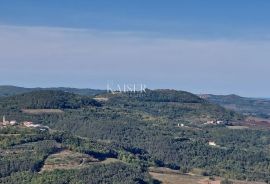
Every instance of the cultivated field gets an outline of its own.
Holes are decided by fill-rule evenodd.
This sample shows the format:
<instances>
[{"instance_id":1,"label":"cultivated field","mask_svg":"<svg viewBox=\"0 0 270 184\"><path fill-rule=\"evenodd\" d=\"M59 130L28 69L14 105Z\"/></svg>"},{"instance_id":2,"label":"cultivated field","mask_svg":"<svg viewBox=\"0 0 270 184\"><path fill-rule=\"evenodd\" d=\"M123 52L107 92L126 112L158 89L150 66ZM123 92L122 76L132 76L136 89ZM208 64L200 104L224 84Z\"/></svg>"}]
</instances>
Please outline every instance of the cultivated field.
<instances>
[{"instance_id":1,"label":"cultivated field","mask_svg":"<svg viewBox=\"0 0 270 184\"><path fill-rule=\"evenodd\" d=\"M178 171L177 170L173 170L166 168L155 168L151 167L150 169L149 167L149 173L154 179L158 180L164 184L220 184L222 178L217 177L216 176L214 180L209 179L209 177L202 176L196 175L191 174L193 173L187 174L182 174ZM256 182L240 181L232 180L233 182L233 184L266 184L262 182Z\"/></svg>"},{"instance_id":2,"label":"cultivated field","mask_svg":"<svg viewBox=\"0 0 270 184\"><path fill-rule=\"evenodd\" d=\"M149 172L151 176L155 179L160 181L164 184L220 184L220 180L216 179L218 180L213 181L208 178L209 177L196 176L179 174L175 173L163 173Z\"/></svg>"},{"instance_id":3,"label":"cultivated field","mask_svg":"<svg viewBox=\"0 0 270 184\"><path fill-rule=\"evenodd\" d=\"M31 114L40 114L49 113L47 114L54 113L63 113L65 112L59 109L22 109L23 114L24 113Z\"/></svg>"},{"instance_id":4,"label":"cultivated field","mask_svg":"<svg viewBox=\"0 0 270 184\"><path fill-rule=\"evenodd\" d=\"M97 98L92 98L97 101L104 102L108 101L108 98L102 97L95 97Z\"/></svg>"},{"instance_id":5,"label":"cultivated field","mask_svg":"<svg viewBox=\"0 0 270 184\"><path fill-rule=\"evenodd\" d=\"M86 154L84 154L77 152L71 151L66 149L56 153L52 154L46 159L44 164L40 172L47 171L51 171L57 169L77 169L85 167L91 164L108 164L116 162L120 162L120 160L112 158L108 158L102 161L101 161L90 156Z\"/></svg>"},{"instance_id":6,"label":"cultivated field","mask_svg":"<svg viewBox=\"0 0 270 184\"><path fill-rule=\"evenodd\" d=\"M54 154L51 154L46 160L43 167L42 166L41 172L50 170L59 169L74 169L82 167L90 163L97 162L99 162L100 161L88 155L75 152L68 150L63 150L59 152Z\"/></svg>"},{"instance_id":7,"label":"cultivated field","mask_svg":"<svg viewBox=\"0 0 270 184\"><path fill-rule=\"evenodd\" d=\"M237 130L246 129L250 127L245 126L226 126L227 128Z\"/></svg>"}]
</instances>

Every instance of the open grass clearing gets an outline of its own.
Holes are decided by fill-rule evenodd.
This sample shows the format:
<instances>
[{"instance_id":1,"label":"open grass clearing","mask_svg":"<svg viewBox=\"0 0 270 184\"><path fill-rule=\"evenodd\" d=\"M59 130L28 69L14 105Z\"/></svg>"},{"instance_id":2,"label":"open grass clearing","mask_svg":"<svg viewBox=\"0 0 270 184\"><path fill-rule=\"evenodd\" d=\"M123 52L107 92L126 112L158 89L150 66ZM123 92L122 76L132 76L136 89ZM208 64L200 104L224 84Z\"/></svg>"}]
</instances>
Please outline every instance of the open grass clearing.
<instances>
[{"instance_id":1,"label":"open grass clearing","mask_svg":"<svg viewBox=\"0 0 270 184\"><path fill-rule=\"evenodd\" d=\"M46 171L50 171L56 169L72 169L81 167L86 165L91 162L98 162L100 161L88 155L75 152L68 150L63 150L59 152L49 155L44 164L41 170L41 172Z\"/></svg>"},{"instance_id":2,"label":"open grass clearing","mask_svg":"<svg viewBox=\"0 0 270 184\"><path fill-rule=\"evenodd\" d=\"M86 167L91 164L107 164L117 162L120 160L112 158L108 158L103 161L101 161L97 159L86 154L84 154L65 149L59 152L49 155L44 164L40 172L49 171L51 171L57 169L79 169L85 167Z\"/></svg>"},{"instance_id":3,"label":"open grass clearing","mask_svg":"<svg viewBox=\"0 0 270 184\"><path fill-rule=\"evenodd\" d=\"M226 126L227 128L235 130L240 130L250 128L246 126Z\"/></svg>"},{"instance_id":4,"label":"open grass clearing","mask_svg":"<svg viewBox=\"0 0 270 184\"><path fill-rule=\"evenodd\" d=\"M173 170L168 168L160 167L157 168L151 167L149 169L149 174L155 179L161 182L163 183L161 184L220 184L222 178L218 177L214 177L214 180L209 179L209 177L205 176L201 176L193 174L183 174L181 173L177 170ZM235 184L266 184L263 182L241 181L235 180L230 180Z\"/></svg>"},{"instance_id":5,"label":"open grass clearing","mask_svg":"<svg viewBox=\"0 0 270 184\"><path fill-rule=\"evenodd\" d=\"M57 113L55 114L63 113L65 112L60 109L22 109L23 114L24 113L31 114L52 114Z\"/></svg>"}]
</instances>

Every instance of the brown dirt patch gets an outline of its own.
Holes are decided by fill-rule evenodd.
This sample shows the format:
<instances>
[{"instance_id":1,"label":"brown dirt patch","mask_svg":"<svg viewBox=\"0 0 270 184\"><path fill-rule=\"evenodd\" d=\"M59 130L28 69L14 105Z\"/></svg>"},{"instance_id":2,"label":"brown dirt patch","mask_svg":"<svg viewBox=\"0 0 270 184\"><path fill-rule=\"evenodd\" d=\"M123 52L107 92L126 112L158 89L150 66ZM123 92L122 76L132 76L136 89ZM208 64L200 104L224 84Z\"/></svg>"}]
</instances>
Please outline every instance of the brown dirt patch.
<instances>
[{"instance_id":1,"label":"brown dirt patch","mask_svg":"<svg viewBox=\"0 0 270 184\"><path fill-rule=\"evenodd\" d=\"M57 153L53 154L52 154L46 159L44 165L41 170L41 172L50 170L59 169L74 169L78 168L83 167L90 163L95 163L100 161L88 155L75 152L68 150L63 150Z\"/></svg>"}]
</instances>

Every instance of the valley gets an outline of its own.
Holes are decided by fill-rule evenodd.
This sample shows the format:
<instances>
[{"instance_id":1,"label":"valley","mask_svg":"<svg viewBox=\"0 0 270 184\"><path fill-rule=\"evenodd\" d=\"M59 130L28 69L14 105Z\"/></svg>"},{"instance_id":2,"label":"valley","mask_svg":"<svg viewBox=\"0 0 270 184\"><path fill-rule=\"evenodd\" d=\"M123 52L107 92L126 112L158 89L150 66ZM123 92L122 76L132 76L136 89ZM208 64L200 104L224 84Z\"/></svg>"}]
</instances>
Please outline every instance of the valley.
<instances>
[{"instance_id":1,"label":"valley","mask_svg":"<svg viewBox=\"0 0 270 184\"><path fill-rule=\"evenodd\" d=\"M133 93L111 94L107 93L87 96L61 91L48 90L34 91L0 98L0 114L5 115L7 120L16 120L16 125L0 126L1 170L0 182L5 183L12 183L13 179L23 177L27 178L25 183L32 183L39 181L50 184L49 178L56 178L60 183L61 179L82 183L86 180L98 182L96 177L88 178L104 171L104 177L100 178L100 182L107 182L104 178L122 183L139 183L143 181L147 183L155 183L159 180L169 184L171 180L176 183L215 183L227 178L237 184L243 181L267 183L269 179L269 171L270 157L269 153L270 135L270 129L257 125L252 126L245 122L247 117L238 112L229 110L200 98L188 92L172 90L147 90L145 95L138 95ZM49 128L44 130L37 126L23 126L25 121ZM150 168L165 168L166 172L161 172ZM118 173L116 177L111 178L113 173ZM7 157L6 153L14 153Z\"/></svg>"}]
</instances>

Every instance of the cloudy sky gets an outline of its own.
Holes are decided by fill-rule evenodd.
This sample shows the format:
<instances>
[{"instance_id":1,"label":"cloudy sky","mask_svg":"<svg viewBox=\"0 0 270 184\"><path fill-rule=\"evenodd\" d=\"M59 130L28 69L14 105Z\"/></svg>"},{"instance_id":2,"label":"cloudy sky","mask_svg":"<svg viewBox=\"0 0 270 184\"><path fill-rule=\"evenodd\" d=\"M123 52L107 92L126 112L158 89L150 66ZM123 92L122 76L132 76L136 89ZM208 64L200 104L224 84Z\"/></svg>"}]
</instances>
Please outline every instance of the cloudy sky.
<instances>
[{"instance_id":1,"label":"cloudy sky","mask_svg":"<svg viewBox=\"0 0 270 184\"><path fill-rule=\"evenodd\" d=\"M28 87L43 87L62 86L86 88L106 88L107 83L142 83L151 88L171 88L190 91L195 93L238 94L243 96L264 97L270 97L270 88L268 75L270 67L270 2L265 0L258 1L244 0L233 1L227 0L222 3L212 0L199 1L191 0L176 1L148 0L127 1L121 0L108 1L102 0L95 1L49 0L44 1L28 0L0 0L0 84L18 85Z\"/></svg>"}]
</instances>

